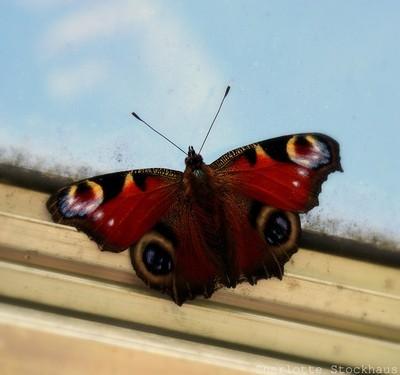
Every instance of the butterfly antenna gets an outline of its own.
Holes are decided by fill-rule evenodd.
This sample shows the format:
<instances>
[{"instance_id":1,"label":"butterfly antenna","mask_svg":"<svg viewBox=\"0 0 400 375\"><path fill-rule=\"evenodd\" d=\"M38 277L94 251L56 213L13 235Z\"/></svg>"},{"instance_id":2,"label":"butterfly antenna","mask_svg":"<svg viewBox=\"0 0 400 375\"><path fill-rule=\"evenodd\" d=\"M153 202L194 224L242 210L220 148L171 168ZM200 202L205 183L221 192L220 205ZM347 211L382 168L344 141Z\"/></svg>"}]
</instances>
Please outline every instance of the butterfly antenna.
<instances>
[{"instance_id":1,"label":"butterfly antenna","mask_svg":"<svg viewBox=\"0 0 400 375\"><path fill-rule=\"evenodd\" d=\"M199 154L200 154L205 143L208 137L216 119L217 118L223 104L230 90L230 86L227 86L226 90L221 102L212 122L204 139L202 144L199 150Z\"/></svg>"},{"instance_id":2,"label":"butterfly antenna","mask_svg":"<svg viewBox=\"0 0 400 375\"><path fill-rule=\"evenodd\" d=\"M130 113L138 120L146 125L152 130L162 137L186 155L188 154L180 147L164 135L160 132L154 128L145 121L138 116L135 112Z\"/></svg>"}]
</instances>

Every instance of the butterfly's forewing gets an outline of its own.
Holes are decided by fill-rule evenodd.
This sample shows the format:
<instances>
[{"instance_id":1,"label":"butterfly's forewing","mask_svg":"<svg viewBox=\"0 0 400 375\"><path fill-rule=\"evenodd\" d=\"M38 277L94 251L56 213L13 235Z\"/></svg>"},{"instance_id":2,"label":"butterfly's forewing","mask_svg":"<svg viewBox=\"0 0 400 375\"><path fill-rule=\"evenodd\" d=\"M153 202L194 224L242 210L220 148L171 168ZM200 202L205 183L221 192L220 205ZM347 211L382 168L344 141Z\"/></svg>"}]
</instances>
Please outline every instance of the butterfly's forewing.
<instances>
[{"instance_id":1,"label":"butterfly's forewing","mask_svg":"<svg viewBox=\"0 0 400 375\"><path fill-rule=\"evenodd\" d=\"M318 195L321 190L321 185L326 179L329 173L337 170L341 170L338 143L330 137L319 133L312 133L283 136L263 141L239 148L227 153L209 165L216 170L220 176L224 176L233 189L247 196L274 207L293 212L306 212L318 204Z\"/></svg>"},{"instance_id":2,"label":"butterfly's forewing","mask_svg":"<svg viewBox=\"0 0 400 375\"><path fill-rule=\"evenodd\" d=\"M173 203L176 191L180 188L182 176L181 172L164 169L144 169L108 174L79 181L61 189L48 200L47 206L55 222L73 226L85 232L97 242L102 249L116 252L124 250L134 243L157 222Z\"/></svg>"}]
</instances>

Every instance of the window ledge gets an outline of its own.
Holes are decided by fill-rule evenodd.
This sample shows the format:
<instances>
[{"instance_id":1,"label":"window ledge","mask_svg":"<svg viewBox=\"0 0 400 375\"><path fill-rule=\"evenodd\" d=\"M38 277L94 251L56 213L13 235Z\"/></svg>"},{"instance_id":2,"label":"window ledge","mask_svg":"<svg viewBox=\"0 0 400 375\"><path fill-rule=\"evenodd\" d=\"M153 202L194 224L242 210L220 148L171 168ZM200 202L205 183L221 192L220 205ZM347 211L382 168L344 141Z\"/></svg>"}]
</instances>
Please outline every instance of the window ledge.
<instances>
[{"instance_id":1,"label":"window ledge","mask_svg":"<svg viewBox=\"0 0 400 375\"><path fill-rule=\"evenodd\" d=\"M270 366L305 363L319 363L328 368L330 364L383 366L400 366L400 322L398 318L400 310L400 271L396 267L336 255L304 247L300 249L286 266L283 282L275 279L261 281L255 286L242 284L234 290L224 289L216 292L210 300L198 299L179 308L167 298L145 287L133 272L127 252L116 254L98 251L97 246L84 235L73 228L52 223L44 205L49 194L2 182L0 189L0 293L6 303L0 312L16 309L14 314L29 320L33 313L38 323L25 329L40 340L46 340L46 319L40 320L34 311L50 309L48 319L58 319L61 314L68 320L70 315L81 314L80 319L88 324L87 332L91 332L93 320L115 330L122 324L130 325L133 335L138 337L146 331L152 331L154 341L174 338L175 343L166 347L161 358L175 358L177 365L187 363L175 351L189 345L187 360L196 364L193 369L210 362L202 357L195 361L190 353L198 345L201 352L211 354L219 350L224 359L211 364L220 370L258 372ZM9 336L22 329L11 312L3 325L0 315L0 331L5 329ZM236 367L229 366L225 359L232 357L243 361ZM119 348L124 340L116 339L115 344Z\"/></svg>"}]
</instances>

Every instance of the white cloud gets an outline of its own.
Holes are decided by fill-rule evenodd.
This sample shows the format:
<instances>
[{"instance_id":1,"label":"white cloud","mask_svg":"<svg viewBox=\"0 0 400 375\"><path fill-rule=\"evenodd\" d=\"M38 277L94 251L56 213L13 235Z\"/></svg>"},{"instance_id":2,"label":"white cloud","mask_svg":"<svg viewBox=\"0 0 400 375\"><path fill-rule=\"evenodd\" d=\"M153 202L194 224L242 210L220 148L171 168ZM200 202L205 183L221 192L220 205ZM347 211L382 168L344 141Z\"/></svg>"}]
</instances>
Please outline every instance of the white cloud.
<instances>
[{"instance_id":1,"label":"white cloud","mask_svg":"<svg viewBox=\"0 0 400 375\"><path fill-rule=\"evenodd\" d=\"M133 32L132 28L137 24L143 24L154 13L153 4L142 1L118 1L116 2L98 2L91 6L75 11L54 23L43 40L43 52L49 56L53 55L71 47L75 47L102 37L110 36L118 32Z\"/></svg>"},{"instance_id":2,"label":"white cloud","mask_svg":"<svg viewBox=\"0 0 400 375\"><path fill-rule=\"evenodd\" d=\"M79 0L18 0L18 3L22 6L29 9L34 9L41 10L45 8L55 7L57 6L64 5L68 5L74 2L76 2Z\"/></svg>"},{"instance_id":3,"label":"white cloud","mask_svg":"<svg viewBox=\"0 0 400 375\"><path fill-rule=\"evenodd\" d=\"M127 35L132 37L132 43L127 45L127 56L140 55L144 66L149 74L145 85L156 92L178 88L167 99L173 100L175 109L178 103L185 113L181 113L182 117L204 107L207 100L212 100L214 107L219 98L209 98L210 88L218 86L223 90L226 81L220 81L215 62L211 59L208 51L203 48L191 31L189 25L185 24L174 14L167 7L163 8L155 1L135 0L137 1L97 2L81 8L56 21L48 31L42 42L42 52L43 56L51 57L84 47L89 47L88 44L107 38ZM68 91L69 83L64 79L52 79L52 88L56 92ZM170 109L171 103L158 103L160 112L172 115ZM97 61L101 60L101 55L96 57Z\"/></svg>"},{"instance_id":4,"label":"white cloud","mask_svg":"<svg viewBox=\"0 0 400 375\"><path fill-rule=\"evenodd\" d=\"M92 89L105 79L107 70L105 65L98 62L90 61L92 62L84 62L76 66L58 70L50 73L48 79L48 88L52 96L63 99L75 97L87 91Z\"/></svg>"}]
</instances>

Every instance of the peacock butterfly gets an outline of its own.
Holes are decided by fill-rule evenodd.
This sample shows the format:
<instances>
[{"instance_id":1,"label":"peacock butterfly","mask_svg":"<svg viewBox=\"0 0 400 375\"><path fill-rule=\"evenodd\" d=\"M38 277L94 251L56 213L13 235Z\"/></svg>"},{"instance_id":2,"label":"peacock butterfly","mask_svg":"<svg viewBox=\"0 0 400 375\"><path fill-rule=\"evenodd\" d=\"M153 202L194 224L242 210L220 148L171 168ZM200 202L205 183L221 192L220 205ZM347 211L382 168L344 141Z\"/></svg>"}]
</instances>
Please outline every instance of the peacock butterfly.
<instances>
[{"instance_id":1,"label":"peacock butterfly","mask_svg":"<svg viewBox=\"0 0 400 375\"><path fill-rule=\"evenodd\" d=\"M49 198L47 205L54 221L75 227L83 231L96 241L101 250L119 252L129 248L131 261L136 273L147 285L170 295L178 305L199 295L210 297L216 289L224 286L233 288L244 280L254 285L258 279L266 279L274 276L282 279L285 264L296 251L301 230L299 215L318 205L318 194L329 173L341 170L338 142L326 135L317 133L306 133L278 137L258 142L235 149L225 154L209 165L205 164L201 155L190 145L185 162L186 167L184 172L160 168L133 170L103 175L79 181L63 188ZM217 114L228 92L228 87Z\"/></svg>"}]
</instances>

